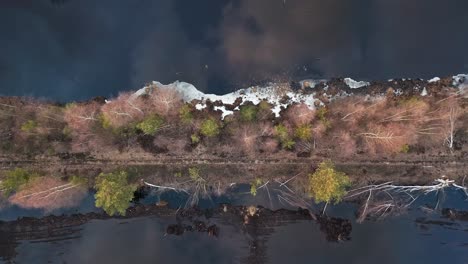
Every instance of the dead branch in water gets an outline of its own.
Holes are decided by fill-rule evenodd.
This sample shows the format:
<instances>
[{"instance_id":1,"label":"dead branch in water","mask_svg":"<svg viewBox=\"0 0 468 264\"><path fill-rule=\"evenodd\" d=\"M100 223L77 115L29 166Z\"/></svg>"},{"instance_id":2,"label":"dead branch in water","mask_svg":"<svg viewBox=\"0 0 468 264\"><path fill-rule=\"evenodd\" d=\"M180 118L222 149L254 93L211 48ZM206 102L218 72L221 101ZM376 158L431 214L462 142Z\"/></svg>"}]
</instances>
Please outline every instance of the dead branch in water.
<instances>
[{"instance_id":1,"label":"dead branch in water","mask_svg":"<svg viewBox=\"0 0 468 264\"><path fill-rule=\"evenodd\" d=\"M362 207L363 208L358 219L358 222L362 222L370 214L381 217L385 216L390 210L397 209L405 209L415 202L421 194L426 195L432 193L439 193L439 191L443 191L447 188L454 188L458 190L462 190L468 197L468 188L464 186L464 179L461 185L456 184L454 180L444 178L434 180L434 184L425 186L415 185L406 186L394 185L391 181L376 185L369 185L354 189L348 192L348 194L344 199L348 199L361 196L368 193L368 197ZM385 194L390 196L391 200L382 202L372 205L370 205L372 197L379 194ZM395 195L404 195L400 199L396 199ZM439 198L435 207L436 209L439 204ZM391 195L392 192L395 196Z\"/></svg>"}]
</instances>

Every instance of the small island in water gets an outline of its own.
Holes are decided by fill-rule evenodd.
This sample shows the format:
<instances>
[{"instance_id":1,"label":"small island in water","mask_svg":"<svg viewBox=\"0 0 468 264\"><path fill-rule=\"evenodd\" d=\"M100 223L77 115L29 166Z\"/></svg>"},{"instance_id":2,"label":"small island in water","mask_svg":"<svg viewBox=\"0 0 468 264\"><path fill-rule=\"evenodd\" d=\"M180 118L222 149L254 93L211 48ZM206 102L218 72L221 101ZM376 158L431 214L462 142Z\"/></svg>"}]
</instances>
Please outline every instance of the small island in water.
<instances>
[{"instance_id":1,"label":"small island in water","mask_svg":"<svg viewBox=\"0 0 468 264\"><path fill-rule=\"evenodd\" d=\"M105 212L80 219L133 215L145 215L169 210L164 200L149 208L132 207L138 195L148 190L171 191L187 195L186 208L196 208L200 200L221 195L234 186L248 184L251 196L255 196L259 190L267 190L269 199L308 211L307 216L319 221L328 206L344 200L358 202L361 206L357 213L359 221L400 212L423 195L451 188L467 193L468 146L468 76L460 74L452 77L430 79L398 79L376 82L355 81L349 78L326 80L310 80L288 83L273 83L264 87L252 87L224 95L204 94L188 83L180 82L164 85L155 81L139 90L122 93L116 98L94 98L84 102L59 103L24 97L0 97L0 207L16 206L50 211L76 206L91 188L95 191L95 205ZM241 210L246 224L260 212L254 205ZM463 212L445 211L452 216L467 217ZM11 224L3 223L4 228L11 228ZM219 213L228 211L225 205ZM213 235L215 229L205 230Z\"/></svg>"}]
</instances>

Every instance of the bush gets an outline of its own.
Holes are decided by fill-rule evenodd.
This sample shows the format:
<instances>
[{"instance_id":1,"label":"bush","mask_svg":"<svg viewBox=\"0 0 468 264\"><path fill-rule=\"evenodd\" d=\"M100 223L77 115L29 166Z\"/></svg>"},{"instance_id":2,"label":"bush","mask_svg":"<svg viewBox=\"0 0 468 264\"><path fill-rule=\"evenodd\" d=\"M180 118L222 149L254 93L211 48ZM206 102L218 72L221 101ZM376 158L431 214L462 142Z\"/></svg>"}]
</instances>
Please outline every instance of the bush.
<instances>
[{"instance_id":1,"label":"bush","mask_svg":"<svg viewBox=\"0 0 468 264\"><path fill-rule=\"evenodd\" d=\"M262 179L258 178L256 178L251 184L250 192L252 196L256 196L257 192L257 188L263 183Z\"/></svg>"},{"instance_id":2,"label":"bush","mask_svg":"<svg viewBox=\"0 0 468 264\"><path fill-rule=\"evenodd\" d=\"M28 120L27 122L23 123L21 127L21 131L28 133L30 133L34 131L37 127L38 125L36 121L32 120Z\"/></svg>"},{"instance_id":3,"label":"bush","mask_svg":"<svg viewBox=\"0 0 468 264\"><path fill-rule=\"evenodd\" d=\"M107 129L113 128L112 127L110 119L105 116L106 115L100 114L98 118L101 124L102 128Z\"/></svg>"},{"instance_id":4,"label":"bush","mask_svg":"<svg viewBox=\"0 0 468 264\"><path fill-rule=\"evenodd\" d=\"M295 141L291 139L287 138L289 139L282 140L281 142L282 148L289 150L292 150L293 149L295 145Z\"/></svg>"},{"instance_id":5,"label":"bush","mask_svg":"<svg viewBox=\"0 0 468 264\"><path fill-rule=\"evenodd\" d=\"M111 216L117 213L121 215L125 215L127 209L130 205L130 201L133 199L134 193L137 188L136 184L128 184L128 173L124 171L118 171L120 172L108 173L101 173L97 178L95 187L97 191L95 195L96 201L96 206L104 209L105 212Z\"/></svg>"},{"instance_id":6,"label":"bush","mask_svg":"<svg viewBox=\"0 0 468 264\"><path fill-rule=\"evenodd\" d=\"M346 188L351 184L347 175L341 172L335 170L333 163L330 161L321 162L318 168L314 173L309 175L309 195L314 198L316 203L325 202L327 203L332 201L336 203L340 202L343 197L346 193Z\"/></svg>"},{"instance_id":7,"label":"bush","mask_svg":"<svg viewBox=\"0 0 468 264\"><path fill-rule=\"evenodd\" d=\"M240 107L240 116L242 121L251 122L251 121L255 121L257 117L257 114L258 110L256 106L252 105L244 105Z\"/></svg>"},{"instance_id":8,"label":"bush","mask_svg":"<svg viewBox=\"0 0 468 264\"><path fill-rule=\"evenodd\" d=\"M201 178L200 176L200 172L199 168L194 167L190 167L188 170L189 174L189 177L194 181L196 181L200 179Z\"/></svg>"},{"instance_id":9,"label":"bush","mask_svg":"<svg viewBox=\"0 0 468 264\"><path fill-rule=\"evenodd\" d=\"M326 128L330 128L331 126L331 122L327 119L327 115L328 111L327 108L323 107L317 110L316 114L318 118Z\"/></svg>"},{"instance_id":10,"label":"bush","mask_svg":"<svg viewBox=\"0 0 468 264\"><path fill-rule=\"evenodd\" d=\"M308 124L303 124L296 128L295 132L295 136L301 140L306 141L307 141L311 140L312 136L312 129L310 125Z\"/></svg>"},{"instance_id":11,"label":"bush","mask_svg":"<svg viewBox=\"0 0 468 264\"><path fill-rule=\"evenodd\" d=\"M280 140L285 139L289 137L289 134L287 128L282 124L280 124L274 127L275 131L275 133L278 137Z\"/></svg>"},{"instance_id":12,"label":"bush","mask_svg":"<svg viewBox=\"0 0 468 264\"><path fill-rule=\"evenodd\" d=\"M200 141L200 139L198 135L194 134L191 135L191 140L192 144L198 144Z\"/></svg>"},{"instance_id":13,"label":"bush","mask_svg":"<svg viewBox=\"0 0 468 264\"><path fill-rule=\"evenodd\" d=\"M407 144L405 144L401 147L400 152L403 153L408 153L410 149L409 145Z\"/></svg>"},{"instance_id":14,"label":"bush","mask_svg":"<svg viewBox=\"0 0 468 264\"><path fill-rule=\"evenodd\" d=\"M192 108L190 104L184 104L179 110L179 117L183 123L187 124L191 123L193 119Z\"/></svg>"},{"instance_id":15,"label":"bush","mask_svg":"<svg viewBox=\"0 0 468 264\"><path fill-rule=\"evenodd\" d=\"M282 148L290 150L294 148L295 144L295 141L290 138L288 129L287 128L287 127L282 124L278 124L280 125L275 126L275 133L281 143L282 147Z\"/></svg>"},{"instance_id":16,"label":"bush","mask_svg":"<svg viewBox=\"0 0 468 264\"><path fill-rule=\"evenodd\" d=\"M207 137L212 137L217 136L220 132L220 127L218 123L218 122L213 119L209 118L211 119L206 119L206 120L202 122L200 132L203 135Z\"/></svg>"},{"instance_id":17,"label":"bush","mask_svg":"<svg viewBox=\"0 0 468 264\"><path fill-rule=\"evenodd\" d=\"M15 168L17 169L11 170L6 172L6 178L1 182L0 187L3 191L5 196L8 196L14 192L18 191L19 188L30 181L33 177L34 175L29 172L29 171L19 168Z\"/></svg>"},{"instance_id":18,"label":"bush","mask_svg":"<svg viewBox=\"0 0 468 264\"><path fill-rule=\"evenodd\" d=\"M164 121L160 116L156 115L152 115L136 125L136 128L139 129L145 134L154 136L158 130L160 130L164 123Z\"/></svg>"}]
</instances>

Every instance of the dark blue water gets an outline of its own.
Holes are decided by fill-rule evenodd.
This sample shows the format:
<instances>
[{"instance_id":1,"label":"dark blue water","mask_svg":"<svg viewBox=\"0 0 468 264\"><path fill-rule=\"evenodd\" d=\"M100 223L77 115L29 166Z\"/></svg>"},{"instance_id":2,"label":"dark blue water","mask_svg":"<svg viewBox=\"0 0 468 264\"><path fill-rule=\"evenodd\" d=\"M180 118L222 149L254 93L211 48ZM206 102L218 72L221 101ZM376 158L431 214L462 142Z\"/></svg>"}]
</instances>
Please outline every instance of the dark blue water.
<instances>
[{"instance_id":1,"label":"dark blue water","mask_svg":"<svg viewBox=\"0 0 468 264\"><path fill-rule=\"evenodd\" d=\"M245 226L241 223L220 222L216 218L207 220L220 228L220 235L216 238L209 236L205 233L187 232L181 236L166 235L166 227L177 222L173 217L145 217L130 219L93 220L81 226L76 226L68 233L62 235L31 240L21 240L11 244L0 243L0 263L7 263L7 259L16 263L185 263L246 263L250 256L260 263L424 263L468 263L468 222L456 221L443 218L437 210L431 213L421 210L421 206L434 207L437 199L436 195L423 196L405 213L378 220L368 220L361 224L355 223L356 204L344 203L329 207L327 215L350 219L352 224L351 241L329 242L317 223L313 221L286 222L278 226L261 226L271 231L257 236L246 232ZM230 202L234 204L256 204L275 208L286 207L273 198L277 195L270 189L271 202L265 189L260 190L255 198L248 194L247 186L238 186L222 197L207 199L200 202L206 207L222 202ZM449 207L461 210L468 210L468 201L460 191L447 190L441 204L442 207ZM167 192L160 195L151 195L140 202L151 203L162 200L169 201L169 207L177 208L185 202L185 198L172 192ZM256 248L252 249L252 241L257 241ZM90 210L86 205L77 210Z\"/></svg>"},{"instance_id":2,"label":"dark blue water","mask_svg":"<svg viewBox=\"0 0 468 264\"><path fill-rule=\"evenodd\" d=\"M192 83L202 91L220 93L266 81L285 81L306 78L322 78L348 76L358 79L385 79L397 77L414 77L429 78L468 71L468 35L466 31L468 24L468 2L464 0L394 0L390 1L368 0L255 0L201 0L197 1L175 0L2 0L0 4L0 95L30 95L62 100L85 99L98 95L112 96L123 90L135 89L152 80L158 80L165 83L179 80Z\"/></svg>"}]
</instances>

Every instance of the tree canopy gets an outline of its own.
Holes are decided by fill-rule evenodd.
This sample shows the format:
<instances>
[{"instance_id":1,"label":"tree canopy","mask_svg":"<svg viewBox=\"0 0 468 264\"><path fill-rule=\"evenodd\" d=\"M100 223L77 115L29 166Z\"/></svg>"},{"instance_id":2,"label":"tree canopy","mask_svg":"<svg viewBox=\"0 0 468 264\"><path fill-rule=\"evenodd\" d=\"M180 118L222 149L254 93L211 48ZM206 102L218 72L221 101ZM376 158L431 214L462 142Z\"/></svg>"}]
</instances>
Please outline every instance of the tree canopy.
<instances>
[{"instance_id":1,"label":"tree canopy","mask_svg":"<svg viewBox=\"0 0 468 264\"><path fill-rule=\"evenodd\" d=\"M217 122L216 120L209 118L202 122L201 126L200 131L201 134L207 137L212 137L217 136L220 132L220 126Z\"/></svg>"},{"instance_id":2,"label":"tree canopy","mask_svg":"<svg viewBox=\"0 0 468 264\"><path fill-rule=\"evenodd\" d=\"M140 129L144 133L148 135L155 135L159 129L163 126L164 122L164 121L160 116L156 115L151 115L151 116L145 119L141 122L136 125L136 128Z\"/></svg>"},{"instance_id":3,"label":"tree canopy","mask_svg":"<svg viewBox=\"0 0 468 264\"><path fill-rule=\"evenodd\" d=\"M256 106L252 105L244 105L240 107L240 116L242 120L248 122L256 120L258 110Z\"/></svg>"},{"instance_id":4,"label":"tree canopy","mask_svg":"<svg viewBox=\"0 0 468 264\"><path fill-rule=\"evenodd\" d=\"M96 201L96 206L104 209L105 212L111 216L117 213L121 215L125 215L126 210L129 206L132 199L135 191L137 187L135 184L129 184L128 179L128 173L124 171L119 171L112 173L102 173L98 176L95 187L96 187L97 191L95 195Z\"/></svg>"},{"instance_id":5,"label":"tree canopy","mask_svg":"<svg viewBox=\"0 0 468 264\"><path fill-rule=\"evenodd\" d=\"M346 193L346 188L350 185L350 181L348 177L345 173L335 170L334 164L330 161L325 161L320 163L318 169L314 173L309 175L309 195L314 198L316 203L325 202L332 202L339 203L343 197Z\"/></svg>"}]
</instances>

